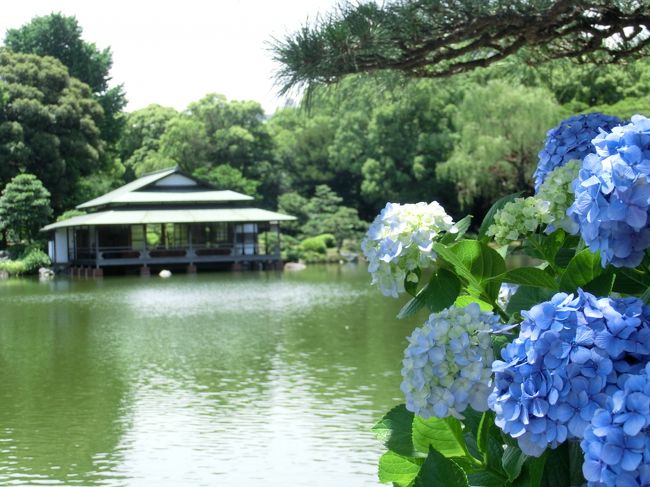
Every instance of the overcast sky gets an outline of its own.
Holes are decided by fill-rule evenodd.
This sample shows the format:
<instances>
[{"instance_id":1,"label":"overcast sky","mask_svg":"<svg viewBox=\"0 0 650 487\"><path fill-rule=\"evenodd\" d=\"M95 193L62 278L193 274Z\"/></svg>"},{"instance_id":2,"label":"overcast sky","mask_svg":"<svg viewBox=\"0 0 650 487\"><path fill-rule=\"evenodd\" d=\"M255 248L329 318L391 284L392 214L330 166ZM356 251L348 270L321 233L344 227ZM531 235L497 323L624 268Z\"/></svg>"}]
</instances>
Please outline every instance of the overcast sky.
<instances>
[{"instance_id":1,"label":"overcast sky","mask_svg":"<svg viewBox=\"0 0 650 487\"><path fill-rule=\"evenodd\" d=\"M314 19L318 13L327 13L339 2L335 0L118 0L100 2L88 0L21 0L4 9L0 18L0 33L3 39L7 29L21 26L37 15L46 15L54 11L75 16L82 27L84 40L96 43L99 48L111 47L113 55L112 83L123 83L129 100L128 111L135 110L154 103L181 109L210 92L222 93L230 100L252 99L261 102L268 114L285 102L277 99L272 77L275 67L266 43L272 39L296 30L309 19Z\"/></svg>"}]
</instances>

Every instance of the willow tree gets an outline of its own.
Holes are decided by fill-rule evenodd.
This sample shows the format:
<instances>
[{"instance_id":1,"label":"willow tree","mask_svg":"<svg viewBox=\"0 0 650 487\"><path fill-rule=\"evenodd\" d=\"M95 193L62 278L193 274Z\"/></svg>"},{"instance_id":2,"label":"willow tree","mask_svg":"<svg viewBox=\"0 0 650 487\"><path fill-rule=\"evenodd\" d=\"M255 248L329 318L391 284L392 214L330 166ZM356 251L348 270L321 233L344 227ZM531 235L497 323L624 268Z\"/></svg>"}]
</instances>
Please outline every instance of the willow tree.
<instances>
[{"instance_id":1,"label":"willow tree","mask_svg":"<svg viewBox=\"0 0 650 487\"><path fill-rule=\"evenodd\" d=\"M524 49L532 62L570 57L580 62L611 63L648 54L650 50L650 3L645 0L390 0L380 6L375 3L345 4L313 25L307 25L274 44L275 58L281 65L278 76L283 93L296 86L335 81L348 74L389 69L401 71L409 76L431 78L447 76L487 66Z\"/></svg>"},{"instance_id":2,"label":"willow tree","mask_svg":"<svg viewBox=\"0 0 650 487\"><path fill-rule=\"evenodd\" d=\"M491 203L501 195L523 190L532 190L532 176L538 161L539 141L544 139L546 131L560 120L562 112L549 90L538 88L528 88L495 80L484 86L475 85L470 88L458 108L455 120L459 136L453 151L447 161L436 166L436 172L439 178L454 183L460 206L466 209L474 203L479 205L478 211L484 212Z\"/></svg>"}]
</instances>

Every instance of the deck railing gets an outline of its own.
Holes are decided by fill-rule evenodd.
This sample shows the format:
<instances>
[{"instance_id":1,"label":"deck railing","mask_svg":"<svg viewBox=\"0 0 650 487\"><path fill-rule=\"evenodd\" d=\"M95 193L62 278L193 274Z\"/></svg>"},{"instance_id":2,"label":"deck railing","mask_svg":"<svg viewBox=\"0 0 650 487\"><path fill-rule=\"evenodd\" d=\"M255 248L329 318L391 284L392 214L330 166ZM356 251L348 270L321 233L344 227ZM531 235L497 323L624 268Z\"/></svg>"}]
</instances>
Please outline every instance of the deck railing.
<instances>
[{"instance_id":1,"label":"deck railing","mask_svg":"<svg viewBox=\"0 0 650 487\"><path fill-rule=\"evenodd\" d=\"M98 263L109 261L127 260L132 261L153 261L169 259L179 259L193 261L212 260L222 258L241 256L251 256L270 255L265 253L261 254L258 246L251 244L222 244L218 245L198 245L161 248L154 247L143 249L138 249L131 246L101 246L97 248L93 247L76 247L76 256L73 248L70 253L74 255L73 260L80 261L94 261Z\"/></svg>"}]
</instances>

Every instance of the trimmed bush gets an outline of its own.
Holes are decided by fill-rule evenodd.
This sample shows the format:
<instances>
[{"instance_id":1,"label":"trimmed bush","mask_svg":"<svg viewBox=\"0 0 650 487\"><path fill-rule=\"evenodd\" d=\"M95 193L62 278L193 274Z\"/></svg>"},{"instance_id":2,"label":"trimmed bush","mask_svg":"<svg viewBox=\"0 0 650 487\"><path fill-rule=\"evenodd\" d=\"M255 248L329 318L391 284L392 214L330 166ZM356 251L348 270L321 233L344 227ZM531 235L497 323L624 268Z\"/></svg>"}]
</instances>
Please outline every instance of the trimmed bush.
<instances>
[{"instance_id":1,"label":"trimmed bush","mask_svg":"<svg viewBox=\"0 0 650 487\"><path fill-rule=\"evenodd\" d=\"M51 261L47 254L45 254L42 250L38 249L31 249L25 256L22 260L22 262L25 268L25 272L30 273L35 273L42 267L48 267L51 265Z\"/></svg>"},{"instance_id":2,"label":"trimmed bush","mask_svg":"<svg viewBox=\"0 0 650 487\"><path fill-rule=\"evenodd\" d=\"M303 240L300 245L301 249L305 254L311 252L323 255L327 253L327 247L324 240L319 236L315 237L310 237Z\"/></svg>"},{"instance_id":3,"label":"trimmed bush","mask_svg":"<svg viewBox=\"0 0 650 487\"><path fill-rule=\"evenodd\" d=\"M329 233L319 235L315 238L318 238L322 239L327 248L335 248L337 244L337 242L336 238L333 234Z\"/></svg>"}]
</instances>

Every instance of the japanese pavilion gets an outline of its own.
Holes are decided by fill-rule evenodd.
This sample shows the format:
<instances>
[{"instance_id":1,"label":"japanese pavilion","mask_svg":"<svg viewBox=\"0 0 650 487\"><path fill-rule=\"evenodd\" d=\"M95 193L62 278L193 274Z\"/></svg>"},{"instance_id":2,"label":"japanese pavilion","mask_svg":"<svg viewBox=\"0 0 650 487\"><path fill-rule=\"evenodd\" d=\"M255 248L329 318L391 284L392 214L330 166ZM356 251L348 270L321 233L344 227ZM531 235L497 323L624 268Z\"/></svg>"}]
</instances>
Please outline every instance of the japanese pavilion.
<instances>
[{"instance_id":1,"label":"japanese pavilion","mask_svg":"<svg viewBox=\"0 0 650 487\"><path fill-rule=\"evenodd\" d=\"M105 268L118 268L139 267L141 274L148 274L151 268L182 266L189 272L196 272L197 266L230 266L237 269L246 266L273 268L281 264L279 245L279 225L281 221L295 220L293 216L251 207L252 197L232 191L215 190L211 185L177 169L173 168L150 173L102 196L76 207L89 213L48 225L41 230L50 234L49 255L54 265L59 268L71 268L73 273L83 269L87 274L102 275ZM274 249L269 248L268 232L276 233ZM261 242L259 236L263 231L266 238Z\"/></svg>"}]
</instances>

